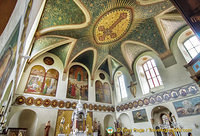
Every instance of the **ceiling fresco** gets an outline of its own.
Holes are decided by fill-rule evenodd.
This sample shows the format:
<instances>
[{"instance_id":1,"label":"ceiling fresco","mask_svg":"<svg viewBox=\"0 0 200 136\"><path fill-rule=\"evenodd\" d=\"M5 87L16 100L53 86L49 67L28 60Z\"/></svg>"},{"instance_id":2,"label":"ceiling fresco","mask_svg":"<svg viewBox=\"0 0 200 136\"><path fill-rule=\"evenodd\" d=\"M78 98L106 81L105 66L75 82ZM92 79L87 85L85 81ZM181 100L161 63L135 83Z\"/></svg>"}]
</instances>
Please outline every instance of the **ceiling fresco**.
<instances>
[{"instance_id":1,"label":"ceiling fresco","mask_svg":"<svg viewBox=\"0 0 200 136\"><path fill-rule=\"evenodd\" d=\"M41 29L48 28L54 26L60 25L73 24L80 24L85 22L85 16L81 9L75 3L73 0L47 0L45 8L42 15L40 23L38 27L38 30L43 30Z\"/></svg>"},{"instance_id":2,"label":"ceiling fresco","mask_svg":"<svg viewBox=\"0 0 200 136\"><path fill-rule=\"evenodd\" d=\"M162 31L155 20L155 17L161 14L172 7L172 4L167 0L99 0L101 1L93 0L47 0L36 34L38 38L33 45L31 56L34 60L37 56L42 48L43 51L48 51L58 56L62 61L65 67L64 72L67 72L67 66L73 62L79 62L87 66L91 73L91 76L94 76L94 72L99 69L104 70L108 75L112 76L119 66L124 66L131 72L133 72L132 68L132 64L136 57L141 53L148 50L153 51L161 57L166 57L170 51L167 42L163 41L163 36L160 35ZM122 44L127 41L132 41L136 44L130 44L125 48L121 48ZM162 20L162 24L166 25L170 24L166 20ZM60 38L59 36L68 38L68 44L65 43L61 44L63 41L67 40L67 38ZM172 10L170 14L177 14L177 11ZM63 55L56 53L60 50L62 50ZM181 21L176 23L178 25L184 25ZM170 33L171 36L177 29L175 30ZM89 60L85 61L86 57ZM69 39L70 37L71 45Z\"/></svg>"}]
</instances>

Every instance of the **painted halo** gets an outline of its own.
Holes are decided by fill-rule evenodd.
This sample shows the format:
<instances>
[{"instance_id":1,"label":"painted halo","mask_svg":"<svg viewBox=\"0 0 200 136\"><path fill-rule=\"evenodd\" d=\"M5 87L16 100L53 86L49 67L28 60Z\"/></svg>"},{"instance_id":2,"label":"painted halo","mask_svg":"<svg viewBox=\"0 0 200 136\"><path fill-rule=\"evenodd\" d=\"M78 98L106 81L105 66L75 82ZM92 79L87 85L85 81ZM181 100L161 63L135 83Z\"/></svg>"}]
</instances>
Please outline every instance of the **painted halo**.
<instances>
[{"instance_id":1,"label":"painted halo","mask_svg":"<svg viewBox=\"0 0 200 136\"><path fill-rule=\"evenodd\" d=\"M133 105L131 101L129 104L128 104L130 109L134 108L133 107Z\"/></svg>"},{"instance_id":2,"label":"painted halo","mask_svg":"<svg viewBox=\"0 0 200 136\"><path fill-rule=\"evenodd\" d=\"M63 108L65 104L65 102L61 100L61 101L58 102L58 106L59 108Z\"/></svg>"},{"instance_id":3,"label":"painted halo","mask_svg":"<svg viewBox=\"0 0 200 136\"><path fill-rule=\"evenodd\" d=\"M120 106L117 106L116 109L119 113L120 110Z\"/></svg>"},{"instance_id":4,"label":"painted halo","mask_svg":"<svg viewBox=\"0 0 200 136\"><path fill-rule=\"evenodd\" d=\"M53 100L51 103L51 106L54 108L58 106L58 101L57 100Z\"/></svg>"},{"instance_id":5,"label":"painted halo","mask_svg":"<svg viewBox=\"0 0 200 136\"><path fill-rule=\"evenodd\" d=\"M143 104L143 100L138 100L138 104L139 106L143 106L144 102Z\"/></svg>"},{"instance_id":6,"label":"painted halo","mask_svg":"<svg viewBox=\"0 0 200 136\"><path fill-rule=\"evenodd\" d=\"M105 105L102 107L104 112L105 110L106 112L106 106Z\"/></svg>"},{"instance_id":7,"label":"painted halo","mask_svg":"<svg viewBox=\"0 0 200 136\"><path fill-rule=\"evenodd\" d=\"M68 101L68 103L67 101L65 107L67 108L71 108L71 102Z\"/></svg>"},{"instance_id":8,"label":"painted halo","mask_svg":"<svg viewBox=\"0 0 200 136\"><path fill-rule=\"evenodd\" d=\"M26 105L30 105L29 106L33 105L34 101L34 98L33 97L29 97L27 98L26 99Z\"/></svg>"},{"instance_id":9,"label":"painted halo","mask_svg":"<svg viewBox=\"0 0 200 136\"><path fill-rule=\"evenodd\" d=\"M19 105L21 105L25 103L26 99L24 96L18 96L16 99L16 103Z\"/></svg>"},{"instance_id":10,"label":"painted halo","mask_svg":"<svg viewBox=\"0 0 200 136\"><path fill-rule=\"evenodd\" d=\"M102 106L100 105L98 105L98 110L101 111L102 110Z\"/></svg>"},{"instance_id":11,"label":"painted halo","mask_svg":"<svg viewBox=\"0 0 200 136\"><path fill-rule=\"evenodd\" d=\"M45 107L49 107L51 104L51 100L47 99L46 98L43 102L43 106Z\"/></svg>"},{"instance_id":12,"label":"painted halo","mask_svg":"<svg viewBox=\"0 0 200 136\"><path fill-rule=\"evenodd\" d=\"M89 104L89 110L93 110L93 105L91 104Z\"/></svg>"},{"instance_id":13,"label":"painted halo","mask_svg":"<svg viewBox=\"0 0 200 136\"><path fill-rule=\"evenodd\" d=\"M128 110L129 106L130 105L126 104L124 106L125 110Z\"/></svg>"},{"instance_id":14,"label":"painted halo","mask_svg":"<svg viewBox=\"0 0 200 136\"><path fill-rule=\"evenodd\" d=\"M43 99L39 98L37 98L36 100L35 98L34 104L37 106L41 106L43 103Z\"/></svg>"},{"instance_id":15,"label":"painted halo","mask_svg":"<svg viewBox=\"0 0 200 136\"><path fill-rule=\"evenodd\" d=\"M88 108L88 104L86 103L83 104L84 109L87 109Z\"/></svg>"},{"instance_id":16,"label":"painted halo","mask_svg":"<svg viewBox=\"0 0 200 136\"><path fill-rule=\"evenodd\" d=\"M98 108L98 107L95 103L94 105L94 110L97 110Z\"/></svg>"},{"instance_id":17,"label":"painted halo","mask_svg":"<svg viewBox=\"0 0 200 136\"><path fill-rule=\"evenodd\" d=\"M75 102L74 101L71 105L72 109L76 109L76 107L77 103Z\"/></svg>"}]
</instances>

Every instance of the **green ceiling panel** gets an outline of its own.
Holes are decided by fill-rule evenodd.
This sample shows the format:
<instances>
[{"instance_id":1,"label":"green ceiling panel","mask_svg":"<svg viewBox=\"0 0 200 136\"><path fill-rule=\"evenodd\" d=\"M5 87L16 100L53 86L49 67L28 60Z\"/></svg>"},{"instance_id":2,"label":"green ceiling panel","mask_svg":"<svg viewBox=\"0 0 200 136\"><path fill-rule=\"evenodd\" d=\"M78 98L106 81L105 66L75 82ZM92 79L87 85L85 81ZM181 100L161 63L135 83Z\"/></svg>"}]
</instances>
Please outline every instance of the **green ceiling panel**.
<instances>
[{"instance_id":1,"label":"green ceiling panel","mask_svg":"<svg viewBox=\"0 0 200 136\"><path fill-rule=\"evenodd\" d=\"M118 68L122 66L122 65L115 60L111 58L111 62L112 70L112 76Z\"/></svg>"},{"instance_id":2,"label":"green ceiling panel","mask_svg":"<svg viewBox=\"0 0 200 136\"><path fill-rule=\"evenodd\" d=\"M93 51L88 51L86 52L85 52L77 57L73 62L78 62L84 64L90 71L91 72L92 72L92 68L93 64L94 55Z\"/></svg>"},{"instance_id":3,"label":"green ceiling panel","mask_svg":"<svg viewBox=\"0 0 200 136\"><path fill-rule=\"evenodd\" d=\"M42 29L50 27L59 25L76 24L80 24L85 22L85 16L81 10L75 3L73 0L47 0L44 11L43 12L38 29L38 30L42 30Z\"/></svg>"},{"instance_id":4,"label":"green ceiling panel","mask_svg":"<svg viewBox=\"0 0 200 136\"><path fill-rule=\"evenodd\" d=\"M59 57L65 67L65 63L66 59L70 46L69 44L71 43L66 43L68 44L65 44L56 48L53 49L49 51L51 53Z\"/></svg>"},{"instance_id":5,"label":"green ceiling panel","mask_svg":"<svg viewBox=\"0 0 200 136\"><path fill-rule=\"evenodd\" d=\"M108 59L106 59L102 64L99 69L104 71L110 76L109 68L108 63Z\"/></svg>"},{"instance_id":6,"label":"green ceiling panel","mask_svg":"<svg viewBox=\"0 0 200 136\"><path fill-rule=\"evenodd\" d=\"M38 52L46 48L50 45L60 42L65 40L67 39L55 37L42 37L38 39L34 42L34 43L31 54L31 57L35 56Z\"/></svg>"}]
</instances>

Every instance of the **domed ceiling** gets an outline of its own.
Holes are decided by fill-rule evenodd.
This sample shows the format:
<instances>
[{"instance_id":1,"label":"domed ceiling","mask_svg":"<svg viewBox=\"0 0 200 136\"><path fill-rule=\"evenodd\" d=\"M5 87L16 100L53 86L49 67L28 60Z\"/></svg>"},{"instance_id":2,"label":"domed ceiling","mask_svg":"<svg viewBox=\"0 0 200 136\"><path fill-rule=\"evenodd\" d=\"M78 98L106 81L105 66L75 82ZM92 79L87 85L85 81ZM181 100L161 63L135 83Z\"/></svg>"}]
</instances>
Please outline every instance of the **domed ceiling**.
<instances>
[{"instance_id":1,"label":"domed ceiling","mask_svg":"<svg viewBox=\"0 0 200 136\"><path fill-rule=\"evenodd\" d=\"M186 24L185 22L169 1L165 0L47 0L40 21L37 31L35 35L36 39L33 44L30 62L45 52L49 52L54 54L60 58L64 66L64 72L67 72L69 67L66 67L73 62L78 62L83 64L90 70L92 80L95 72L99 69L104 70L111 78L119 67L124 66L133 74L132 66L137 56L146 51L154 51L161 59L165 58L171 54L169 43L171 36L180 28Z\"/></svg>"}]
</instances>

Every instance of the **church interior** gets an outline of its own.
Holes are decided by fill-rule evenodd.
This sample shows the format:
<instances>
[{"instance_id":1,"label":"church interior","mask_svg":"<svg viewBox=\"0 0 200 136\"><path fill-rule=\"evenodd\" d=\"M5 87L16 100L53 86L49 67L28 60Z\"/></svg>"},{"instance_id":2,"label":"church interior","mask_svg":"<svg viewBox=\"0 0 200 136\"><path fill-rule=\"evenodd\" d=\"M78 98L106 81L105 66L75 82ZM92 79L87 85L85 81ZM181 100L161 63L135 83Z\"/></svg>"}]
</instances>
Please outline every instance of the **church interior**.
<instances>
[{"instance_id":1,"label":"church interior","mask_svg":"<svg viewBox=\"0 0 200 136\"><path fill-rule=\"evenodd\" d=\"M0 121L0 135L17 136L109 136L199 136L200 130L200 60L200 0L187 0L183 2L179 0L0 0L0 7Z\"/></svg>"}]
</instances>

